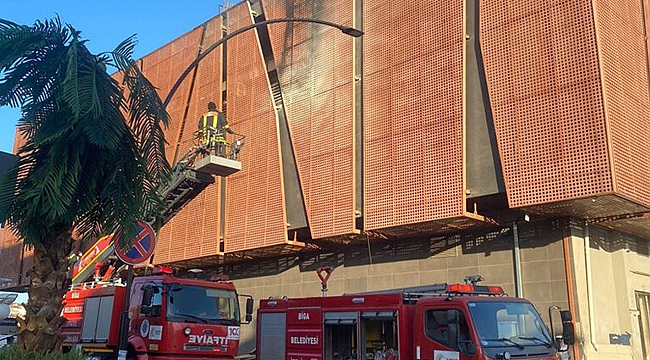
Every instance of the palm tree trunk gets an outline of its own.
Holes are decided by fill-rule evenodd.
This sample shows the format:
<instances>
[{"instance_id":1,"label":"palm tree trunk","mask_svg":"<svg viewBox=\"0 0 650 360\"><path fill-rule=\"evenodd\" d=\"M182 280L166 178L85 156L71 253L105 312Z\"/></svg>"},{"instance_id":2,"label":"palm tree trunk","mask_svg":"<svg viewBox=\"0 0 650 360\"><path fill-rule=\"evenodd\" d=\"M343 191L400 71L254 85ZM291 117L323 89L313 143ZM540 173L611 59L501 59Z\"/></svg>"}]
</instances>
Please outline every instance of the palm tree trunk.
<instances>
[{"instance_id":1,"label":"palm tree trunk","mask_svg":"<svg viewBox=\"0 0 650 360\"><path fill-rule=\"evenodd\" d=\"M30 279L29 298L27 303L25 320L20 322L20 330L18 338L18 347L31 353L35 351L43 351L48 352L60 349L63 339L60 335L60 328L66 321L61 315L63 305L62 301L70 283L68 276L68 270L70 263L68 256L72 248L71 231L56 234L51 239L46 239L40 244L34 246L34 265L27 273Z\"/></svg>"}]
</instances>

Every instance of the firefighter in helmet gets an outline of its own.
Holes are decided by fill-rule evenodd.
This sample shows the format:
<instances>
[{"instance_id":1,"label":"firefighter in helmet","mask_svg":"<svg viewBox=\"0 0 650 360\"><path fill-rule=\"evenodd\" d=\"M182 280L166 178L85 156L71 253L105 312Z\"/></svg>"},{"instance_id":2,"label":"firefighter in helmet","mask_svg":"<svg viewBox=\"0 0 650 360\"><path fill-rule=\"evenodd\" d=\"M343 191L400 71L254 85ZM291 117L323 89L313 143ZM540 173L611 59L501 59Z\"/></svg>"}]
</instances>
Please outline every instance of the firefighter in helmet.
<instances>
[{"instance_id":1,"label":"firefighter in helmet","mask_svg":"<svg viewBox=\"0 0 650 360\"><path fill-rule=\"evenodd\" d=\"M198 124L201 143L210 153L213 149L217 156L225 157L226 143L225 133L227 132L233 134L223 113L218 111L215 102L208 102L208 111L200 117L199 124Z\"/></svg>"}]
</instances>

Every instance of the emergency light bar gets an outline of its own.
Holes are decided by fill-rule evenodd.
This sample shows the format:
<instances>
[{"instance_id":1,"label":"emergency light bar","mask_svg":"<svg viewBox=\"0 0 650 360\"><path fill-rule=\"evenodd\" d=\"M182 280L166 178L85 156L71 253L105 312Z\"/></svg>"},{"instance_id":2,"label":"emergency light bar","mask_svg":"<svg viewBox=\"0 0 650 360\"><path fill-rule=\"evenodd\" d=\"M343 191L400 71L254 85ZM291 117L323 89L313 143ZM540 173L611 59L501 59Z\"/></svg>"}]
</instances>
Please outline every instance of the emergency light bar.
<instances>
[{"instance_id":1,"label":"emergency light bar","mask_svg":"<svg viewBox=\"0 0 650 360\"><path fill-rule=\"evenodd\" d=\"M452 294L465 294L488 295L504 295L504 291L502 287L498 286L484 286L468 284L451 284L446 286L446 292Z\"/></svg>"},{"instance_id":2,"label":"emergency light bar","mask_svg":"<svg viewBox=\"0 0 650 360\"><path fill-rule=\"evenodd\" d=\"M152 272L155 275L161 274L168 275L172 275L174 274L174 270L172 267L166 266L155 266Z\"/></svg>"}]
</instances>

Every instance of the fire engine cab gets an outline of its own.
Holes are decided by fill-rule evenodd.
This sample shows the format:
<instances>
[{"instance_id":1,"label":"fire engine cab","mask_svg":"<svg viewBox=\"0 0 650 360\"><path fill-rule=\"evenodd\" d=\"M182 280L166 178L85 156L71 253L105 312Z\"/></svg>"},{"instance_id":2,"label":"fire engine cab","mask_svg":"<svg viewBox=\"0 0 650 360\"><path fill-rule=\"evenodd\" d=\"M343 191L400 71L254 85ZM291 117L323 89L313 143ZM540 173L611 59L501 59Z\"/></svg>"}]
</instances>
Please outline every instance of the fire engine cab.
<instances>
[{"instance_id":1,"label":"fire engine cab","mask_svg":"<svg viewBox=\"0 0 650 360\"><path fill-rule=\"evenodd\" d=\"M233 359L238 353L240 334L240 311L238 297L233 283L223 280L207 281L174 277L169 270L164 269L151 276L141 276L134 279L130 297L127 360L148 360ZM123 308L126 285L119 281L108 282L97 281L75 285L65 296L63 314L67 320L62 329L65 347L79 347L92 359L116 359L119 331L119 319ZM246 306L247 310L246 321L251 321L253 302L249 297Z\"/></svg>"},{"instance_id":2,"label":"fire engine cab","mask_svg":"<svg viewBox=\"0 0 650 360\"><path fill-rule=\"evenodd\" d=\"M560 359L560 351L567 351L566 344L573 343L573 329L570 317L563 313L565 340L553 339L533 305L525 299L508 297L500 286L480 286L470 282L465 284L444 284L386 291L338 296L291 299L287 298L261 300L257 317L257 360L439 360L536 359L541 360Z\"/></svg>"}]
</instances>

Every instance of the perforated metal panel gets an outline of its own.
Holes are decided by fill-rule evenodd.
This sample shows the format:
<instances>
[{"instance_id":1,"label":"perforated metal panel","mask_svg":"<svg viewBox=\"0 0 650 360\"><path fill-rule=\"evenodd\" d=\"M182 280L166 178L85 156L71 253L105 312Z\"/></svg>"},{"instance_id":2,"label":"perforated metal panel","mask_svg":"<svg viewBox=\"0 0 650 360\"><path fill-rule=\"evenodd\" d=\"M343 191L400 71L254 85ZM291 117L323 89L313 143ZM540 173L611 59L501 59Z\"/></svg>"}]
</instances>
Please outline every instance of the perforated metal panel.
<instances>
[{"instance_id":1,"label":"perforated metal panel","mask_svg":"<svg viewBox=\"0 0 650 360\"><path fill-rule=\"evenodd\" d=\"M227 110L230 126L237 132L246 134L246 146L241 153L242 170L228 177L227 182L225 245L226 253L285 244L287 240L286 225L277 121L272 107L269 87L257 39L254 32L246 32L232 39L228 44ZM228 10L226 25L229 33L252 22L247 2Z\"/></svg>"},{"instance_id":2,"label":"perforated metal panel","mask_svg":"<svg viewBox=\"0 0 650 360\"><path fill-rule=\"evenodd\" d=\"M352 106L352 40L335 29L321 25L300 23L290 24L270 24L269 30L275 61L278 68L283 98L287 109L287 116L311 233L314 240L354 233L354 178L352 165L354 148ZM267 19L280 18L304 18L321 19L347 25L352 25L352 0L264 0L263 5Z\"/></svg>"},{"instance_id":3,"label":"perforated metal panel","mask_svg":"<svg viewBox=\"0 0 650 360\"><path fill-rule=\"evenodd\" d=\"M157 264L166 264L205 256L220 255L219 246L221 215L220 211L221 179L217 178L216 182L210 185L184 208L167 224L161 229L158 235L158 243L153 261Z\"/></svg>"},{"instance_id":4,"label":"perforated metal panel","mask_svg":"<svg viewBox=\"0 0 650 360\"><path fill-rule=\"evenodd\" d=\"M391 233L403 234L405 229L416 232L420 226L431 230L442 228L444 224L434 225L430 221L464 216L463 164L463 3L451 1L402 2L382 0L364 1L364 21L366 34L364 38L364 210L365 228L369 230L392 228Z\"/></svg>"},{"instance_id":5,"label":"perforated metal panel","mask_svg":"<svg viewBox=\"0 0 650 360\"><path fill-rule=\"evenodd\" d=\"M645 12L650 11L650 7L643 1L625 1L600 0L594 2L595 8L599 50L601 55L606 117L611 143L611 153L613 158L614 190L619 193L646 206L650 205L650 147L648 143L650 136L650 106L648 88L648 61L646 49L643 13L642 7L646 5Z\"/></svg>"},{"instance_id":6,"label":"perforated metal panel","mask_svg":"<svg viewBox=\"0 0 650 360\"><path fill-rule=\"evenodd\" d=\"M595 35L590 1L549 2L544 0L528 1L482 1L480 10L481 22L480 35L490 99L509 203L512 208L547 203L613 191L609 161Z\"/></svg>"},{"instance_id":7,"label":"perforated metal panel","mask_svg":"<svg viewBox=\"0 0 650 360\"><path fill-rule=\"evenodd\" d=\"M23 244L22 240L7 228L2 228L0 231L0 278L10 280L8 284L0 284L0 288L5 287L10 287L29 284L29 278L26 276L20 276L21 267L24 275L33 265L33 250L25 249L23 255ZM16 154L20 148L26 143L25 139L17 129L14 138L13 149L12 153Z\"/></svg>"},{"instance_id":8,"label":"perforated metal panel","mask_svg":"<svg viewBox=\"0 0 650 360\"><path fill-rule=\"evenodd\" d=\"M164 99L180 75L189 65L196 58L202 31L202 27L198 27L144 57L142 63L143 73L158 90L159 95ZM183 121L183 117L188 100L190 85L193 77L189 76L184 80L167 107L171 120L169 126L164 133L167 141L166 154L169 161L173 162Z\"/></svg>"},{"instance_id":9,"label":"perforated metal panel","mask_svg":"<svg viewBox=\"0 0 650 360\"><path fill-rule=\"evenodd\" d=\"M158 264L170 263L199 257L219 254L220 205L220 179L192 201L159 232L157 248L153 261ZM196 70L196 78L192 72L185 80L170 103L168 110L171 117L170 125L165 134L168 145L166 149L169 162L181 156L192 146L200 115L207 110L207 102L212 101L221 105L221 53L217 49L202 60ZM202 25L143 58L143 72L158 89L162 98L166 97L177 78L196 57L199 45L203 36L202 47L206 48L221 38L221 19L217 17L205 23L205 33ZM191 98L185 118L185 110ZM192 93L188 93L193 82Z\"/></svg>"},{"instance_id":10,"label":"perforated metal panel","mask_svg":"<svg viewBox=\"0 0 650 360\"><path fill-rule=\"evenodd\" d=\"M200 61L196 69L196 76L193 85L187 116L183 125L180 130L179 135L177 159L190 149L191 146L196 143L196 132L198 128L198 122L201 115L207 111L207 106L208 102L214 102L221 111L222 71L222 50L219 48L214 50L208 55ZM222 36L221 24L222 25L221 17L217 17L206 23L202 41L201 48L205 49L218 41Z\"/></svg>"},{"instance_id":11,"label":"perforated metal panel","mask_svg":"<svg viewBox=\"0 0 650 360\"><path fill-rule=\"evenodd\" d=\"M18 282L20 277L21 261L23 242L8 229L5 228L0 230L0 258L2 259L0 262L0 279L5 279L10 281L5 284L0 284L0 288L5 287L10 287L20 285Z\"/></svg>"}]
</instances>

